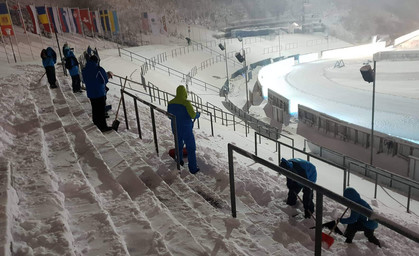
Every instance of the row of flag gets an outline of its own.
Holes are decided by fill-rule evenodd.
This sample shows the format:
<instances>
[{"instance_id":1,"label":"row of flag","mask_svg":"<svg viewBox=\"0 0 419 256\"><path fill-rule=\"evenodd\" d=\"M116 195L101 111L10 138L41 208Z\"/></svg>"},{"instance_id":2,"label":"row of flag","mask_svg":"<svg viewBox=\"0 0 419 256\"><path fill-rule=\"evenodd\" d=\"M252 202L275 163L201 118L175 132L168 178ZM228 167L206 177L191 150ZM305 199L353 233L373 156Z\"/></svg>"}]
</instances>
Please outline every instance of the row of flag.
<instances>
[{"instance_id":1,"label":"row of flag","mask_svg":"<svg viewBox=\"0 0 419 256\"><path fill-rule=\"evenodd\" d=\"M117 12L108 10L92 11L88 9L52 7L28 5L24 9L18 4L13 6L9 9L7 2L5 3L0 3L0 21L1 31L3 35L14 35L12 16L17 17L18 22L23 26L25 32L29 31L36 34L41 34L42 29L50 33L73 33L84 34L83 25L89 32L102 34L105 32L119 33L119 24Z\"/></svg>"}]
</instances>

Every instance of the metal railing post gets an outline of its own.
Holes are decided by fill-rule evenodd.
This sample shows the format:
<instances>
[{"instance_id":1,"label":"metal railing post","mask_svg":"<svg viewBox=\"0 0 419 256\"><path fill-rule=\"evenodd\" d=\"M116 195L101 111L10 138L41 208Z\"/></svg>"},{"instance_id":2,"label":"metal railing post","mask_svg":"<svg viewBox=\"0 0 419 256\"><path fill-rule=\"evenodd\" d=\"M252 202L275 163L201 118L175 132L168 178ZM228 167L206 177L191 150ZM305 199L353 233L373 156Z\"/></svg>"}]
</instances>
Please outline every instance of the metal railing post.
<instances>
[{"instance_id":1,"label":"metal railing post","mask_svg":"<svg viewBox=\"0 0 419 256\"><path fill-rule=\"evenodd\" d=\"M211 131L212 136L214 136L214 134L213 121L212 114L213 113L209 112L210 117Z\"/></svg>"},{"instance_id":2,"label":"metal railing post","mask_svg":"<svg viewBox=\"0 0 419 256\"><path fill-rule=\"evenodd\" d=\"M407 209L407 213L410 213L410 204L411 190L411 186L409 186L408 189L408 194Z\"/></svg>"},{"instance_id":3,"label":"metal railing post","mask_svg":"<svg viewBox=\"0 0 419 256\"><path fill-rule=\"evenodd\" d=\"M135 97L134 99L134 104L136 116L137 126L139 137L141 139L142 139L142 135L141 130L140 121L138 111L137 103L137 99Z\"/></svg>"},{"instance_id":4,"label":"metal railing post","mask_svg":"<svg viewBox=\"0 0 419 256\"><path fill-rule=\"evenodd\" d=\"M256 131L254 135L255 147L255 154L257 157L257 135Z\"/></svg>"},{"instance_id":5,"label":"metal railing post","mask_svg":"<svg viewBox=\"0 0 419 256\"><path fill-rule=\"evenodd\" d=\"M127 130L129 130L129 126L128 121L126 108L124 96L124 93L122 89L121 90L121 98L124 112L124 116Z\"/></svg>"},{"instance_id":6,"label":"metal railing post","mask_svg":"<svg viewBox=\"0 0 419 256\"><path fill-rule=\"evenodd\" d=\"M152 106L150 106L150 108L152 123L153 135L156 151L157 155L159 155L159 151L157 138L157 134L155 121L154 110Z\"/></svg>"},{"instance_id":7,"label":"metal railing post","mask_svg":"<svg viewBox=\"0 0 419 256\"><path fill-rule=\"evenodd\" d=\"M237 217L236 210L235 190L234 171L233 152L233 151L230 144L228 144L228 152L229 170L230 188L231 208L232 213L232 217L235 218Z\"/></svg>"},{"instance_id":8,"label":"metal railing post","mask_svg":"<svg viewBox=\"0 0 419 256\"><path fill-rule=\"evenodd\" d=\"M375 178L375 183L374 196L375 200L377 197L377 193L378 179L378 174L376 171L375 175L376 173Z\"/></svg>"},{"instance_id":9,"label":"metal railing post","mask_svg":"<svg viewBox=\"0 0 419 256\"><path fill-rule=\"evenodd\" d=\"M315 256L319 256L321 255L322 245L322 223L323 203L323 194L318 191L316 191L316 219L315 238Z\"/></svg>"},{"instance_id":10,"label":"metal railing post","mask_svg":"<svg viewBox=\"0 0 419 256\"><path fill-rule=\"evenodd\" d=\"M175 157L177 165L177 169L180 170L180 159L179 150L178 135L176 119L176 116L172 115L171 119L173 127L174 133L173 132L174 137L175 151ZM183 155L182 156L183 158Z\"/></svg>"},{"instance_id":11,"label":"metal railing post","mask_svg":"<svg viewBox=\"0 0 419 256\"><path fill-rule=\"evenodd\" d=\"M343 193L346 188L347 176L347 170L348 169L344 168L344 172L343 185Z\"/></svg>"}]
</instances>

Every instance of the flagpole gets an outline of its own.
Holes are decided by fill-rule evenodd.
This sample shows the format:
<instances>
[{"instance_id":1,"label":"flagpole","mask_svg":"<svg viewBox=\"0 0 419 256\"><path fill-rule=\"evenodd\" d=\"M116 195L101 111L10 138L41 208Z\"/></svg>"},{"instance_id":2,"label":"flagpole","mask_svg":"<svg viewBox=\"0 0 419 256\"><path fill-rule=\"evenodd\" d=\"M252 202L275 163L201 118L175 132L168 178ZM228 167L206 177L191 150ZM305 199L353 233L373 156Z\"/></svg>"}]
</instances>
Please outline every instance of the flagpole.
<instances>
[{"instance_id":1,"label":"flagpole","mask_svg":"<svg viewBox=\"0 0 419 256\"><path fill-rule=\"evenodd\" d=\"M88 9L87 7L89 19L91 27L92 38L93 37L94 39L94 27L90 11L89 7Z\"/></svg>"},{"instance_id":2,"label":"flagpole","mask_svg":"<svg viewBox=\"0 0 419 256\"><path fill-rule=\"evenodd\" d=\"M48 23L50 30L51 37L52 43L53 48L54 46L54 41L52 37L53 37L52 34L51 22L49 18L48 10L45 4L44 6L45 10L48 21Z\"/></svg>"},{"instance_id":3,"label":"flagpole","mask_svg":"<svg viewBox=\"0 0 419 256\"><path fill-rule=\"evenodd\" d=\"M27 34L26 26L24 21L23 16L20 5L19 1L18 3L18 7L21 20L24 30L25 33L27 38L28 43L31 53L33 60L35 60L32 49L30 40L29 39L28 32Z\"/></svg>"},{"instance_id":4,"label":"flagpole","mask_svg":"<svg viewBox=\"0 0 419 256\"><path fill-rule=\"evenodd\" d=\"M2 33L0 33L2 41L4 48L5 54L7 58L8 63L10 64L10 63L7 52L6 45L5 40L4 42L4 37Z\"/></svg>"},{"instance_id":5,"label":"flagpole","mask_svg":"<svg viewBox=\"0 0 419 256\"><path fill-rule=\"evenodd\" d=\"M119 17L117 13L117 11L115 11L116 15L117 22L118 28L118 35L120 42L121 46L122 44L121 34L122 34L120 26ZM115 30L116 32L116 28L115 26Z\"/></svg>"},{"instance_id":6,"label":"flagpole","mask_svg":"<svg viewBox=\"0 0 419 256\"><path fill-rule=\"evenodd\" d=\"M16 33L15 32L13 23L11 19L10 11L8 6L8 2L6 0L6 6L10 20L12 27L13 35L15 39L16 45L17 43L17 48L20 60L22 63L22 60L19 47L18 42L16 37ZM12 41L10 39L10 41L12 45ZM13 50L13 45L12 48Z\"/></svg>"},{"instance_id":7,"label":"flagpole","mask_svg":"<svg viewBox=\"0 0 419 256\"><path fill-rule=\"evenodd\" d=\"M82 36L85 37L85 35L83 29L81 18L80 11L80 10L77 6L78 13L78 17L80 25L81 33L82 31Z\"/></svg>"}]
</instances>

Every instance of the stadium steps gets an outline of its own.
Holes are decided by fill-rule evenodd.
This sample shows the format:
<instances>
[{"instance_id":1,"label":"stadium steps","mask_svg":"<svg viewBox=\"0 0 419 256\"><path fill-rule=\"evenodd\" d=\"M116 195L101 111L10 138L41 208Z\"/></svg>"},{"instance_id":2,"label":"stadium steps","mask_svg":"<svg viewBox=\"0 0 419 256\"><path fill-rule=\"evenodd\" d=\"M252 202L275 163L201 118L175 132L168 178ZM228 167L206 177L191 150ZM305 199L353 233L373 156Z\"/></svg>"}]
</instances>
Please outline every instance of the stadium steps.
<instances>
[{"instance_id":1,"label":"stadium steps","mask_svg":"<svg viewBox=\"0 0 419 256\"><path fill-rule=\"evenodd\" d=\"M105 147L107 145L95 145L94 140L90 137L93 132L102 135L95 126L82 127L77 121L72 112L60 88L60 89L51 91L56 105L61 104L61 106L57 107L57 112L64 124L64 127L70 140L82 169L98 196L100 197L103 208L107 211L114 227L119 234L122 241L126 246L129 254L134 255L171 255L160 233L153 230L149 222L139 207L133 202L128 194L115 178L113 174L103 158L110 155L102 156L96 146ZM116 160L112 156L111 161Z\"/></svg>"},{"instance_id":2,"label":"stadium steps","mask_svg":"<svg viewBox=\"0 0 419 256\"><path fill-rule=\"evenodd\" d=\"M2 108L6 113L8 122L4 126L9 139L13 137L13 141L4 153L4 157L10 161L11 187L8 191L12 193L10 202L7 202L7 206L10 210L7 214L9 219L7 236L11 239L4 247L9 251L5 254L19 255L47 253L63 255L75 255L72 246L72 235L68 228L69 224L66 218L65 207L56 177L44 156L43 134L41 129L41 122L37 114L36 107L27 88L28 81L23 78L16 77L22 85L17 87L3 84L2 88L3 94L7 89L7 106L16 106L12 108Z\"/></svg>"},{"instance_id":3,"label":"stadium steps","mask_svg":"<svg viewBox=\"0 0 419 256\"><path fill-rule=\"evenodd\" d=\"M173 138L171 134L167 138L167 133L158 134L160 151L163 151L162 156L157 159L163 159L162 163L156 163L154 157L156 154L153 145L151 119L149 119L148 107L144 108L139 107L139 113L141 121L143 139L140 141L134 131L137 132L136 127L135 117L132 111L128 111L129 124L133 133L129 132L122 132L125 128L124 119L120 119L121 123L119 130L120 134L131 147L135 148L134 152L142 152L148 155L142 159L147 162L149 166L166 166L160 168L157 172L165 182L169 184L174 191L183 198L194 198L194 200L184 200L188 203L203 216L208 216L215 208L217 214L223 213L225 219L231 214L229 206L227 202L229 202L229 194L223 199L219 197L213 188L208 188L205 183L198 179L193 175L187 175L188 171L184 171L182 175L186 174L185 179L180 179L175 175L177 172L174 161L166 154L167 150L163 149L171 146ZM274 240L272 234L264 232L258 224L246 220L246 216L243 215L239 218L244 219L241 224L245 227L244 231L240 226L237 231L246 233L246 229L254 239L252 246L260 246L265 249L260 250L260 254L267 248L269 253L275 252L283 248L278 242ZM163 127L170 127L170 120L164 118L155 118L157 129L167 129ZM220 225L221 222L217 219L208 218L209 222L213 223L220 233L226 233L225 225ZM260 216L254 210L247 207L238 199L238 204L241 204L250 215L255 216ZM133 109L133 104L127 101L127 109ZM125 150L123 156L133 154ZM195 203L203 200L210 204ZM205 207L212 206L210 211ZM257 221L264 220L261 216ZM228 176L223 180L228 182ZM130 149L126 146L121 148ZM120 112L120 116L124 115ZM212 177L211 180L210 184L212 184ZM255 217L252 221L255 222ZM150 153L150 146L152 148Z\"/></svg>"},{"instance_id":4,"label":"stadium steps","mask_svg":"<svg viewBox=\"0 0 419 256\"><path fill-rule=\"evenodd\" d=\"M0 157L0 255L4 255L7 256L11 255L10 248L11 239L9 234L11 219L9 212L12 205L16 206L16 202L13 202L12 194L11 173L11 166L10 161L3 157Z\"/></svg>"},{"instance_id":5,"label":"stadium steps","mask_svg":"<svg viewBox=\"0 0 419 256\"><path fill-rule=\"evenodd\" d=\"M84 129L88 137L97 149L103 158L104 163L108 166L113 175L130 196L133 201L132 204L136 206L143 212L150 223L151 227L164 237L166 245L170 252L175 255L180 255L186 252L192 255L197 255L206 254L204 248L197 242L189 231L179 222L174 218L169 210L160 202L152 191L148 189L141 179L133 172L134 168L127 163L115 149L113 145L108 141L107 137L113 137L117 139L120 136L116 132L112 131L103 134L92 124L91 119L85 111L79 101L84 103L90 110L90 104L88 99L85 94L81 95L74 95L71 90L69 85L64 84L61 88L64 96L69 105L70 109L79 125ZM137 164L141 164L141 159L136 159ZM124 141L119 138L119 145ZM140 168L150 168L145 165Z\"/></svg>"},{"instance_id":6,"label":"stadium steps","mask_svg":"<svg viewBox=\"0 0 419 256\"><path fill-rule=\"evenodd\" d=\"M128 255L130 251L141 250L133 243L122 239L121 228L116 221L119 213L115 209L122 208L130 212L130 208L126 207L124 193L106 173L106 166L100 165L100 159L95 158L94 148L89 145L88 140L84 140L86 134L73 123L68 126L66 122L70 121L68 107L65 101L54 95L59 94L59 89L48 90L46 84L38 84L33 91L35 101L39 107L45 136L45 142L48 149L46 153L49 163L62 184L60 188L66 199L66 208L71 216L71 228L75 241L79 243L77 247L82 254L97 254L104 250L111 252L117 255ZM144 224L136 222L134 210L133 214L119 215L126 218L126 222L132 225L132 228L140 227ZM83 247L87 240L88 247ZM88 230L84 230L87 226Z\"/></svg>"},{"instance_id":7,"label":"stadium steps","mask_svg":"<svg viewBox=\"0 0 419 256\"><path fill-rule=\"evenodd\" d=\"M175 178L179 183L177 187L182 186L182 191L183 195L179 196L176 191L169 186L162 177L158 175L159 171L155 171L149 166L158 166L161 170L165 169L166 173L171 172L167 168L165 163L159 161L154 152L150 152L150 149L144 149L140 151L146 156L137 155L135 151L131 149L128 143L123 140L117 133L106 133L106 138L113 143L116 148L125 158L129 165L157 196L171 211L174 216L191 231L197 241L206 247L207 252L211 252L211 248L217 247L225 253L229 254L235 252L242 254L252 254L263 251L264 249L255 245L254 241L249 241L248 237L244 236L240 237L241 241L235 241L224 238L220 231L212 225L211 220L219 226L225 226L221 230L225 231L226 222L231 221L228 215L220 213L199 195L183 184L179 178ZM88 110L90 107L85 96L76 96ZM193 216L193 221L185 220L184 216ZM87 116L81 120L88 123L92 123ZM147 159L152 158L152 162L146 163L141 159ZM197 205L201 205L201 211L197 210ZM248 250L248 253L244 253L243 250ZM216 213L210 217L210 213ZM205 236L201 235L205 232ZM195 223L202 223L198 225ZM249 247L245 249L242 248Z\"/></svg>"}]
</instances>

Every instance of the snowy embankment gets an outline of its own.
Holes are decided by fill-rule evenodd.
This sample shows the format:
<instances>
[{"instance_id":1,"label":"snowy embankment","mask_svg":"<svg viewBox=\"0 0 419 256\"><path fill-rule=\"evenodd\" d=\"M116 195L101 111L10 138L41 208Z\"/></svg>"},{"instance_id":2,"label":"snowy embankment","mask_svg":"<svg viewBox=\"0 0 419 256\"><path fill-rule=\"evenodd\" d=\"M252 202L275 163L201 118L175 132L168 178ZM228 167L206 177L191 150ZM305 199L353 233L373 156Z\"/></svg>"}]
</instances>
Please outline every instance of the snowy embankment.
<instances>
[{"instance_id":1,"label":"snowy embankment","mask_svg":"<svg viewBox=\"0 0 419 256\"><path fill-rule=\"evenodd\" d=\"M284 202L287 192L284 178L241 157L235 157L236 190L238 209L238 219L230 217L227 143L233 143L250 151L254 148L253 136L246 137L243 132L234 132L231 128L215 124L215 137L210 136L208 117L201 116L201 129L195 129L198 161L201 171L196 175L190 175L186 168L182 168L180 176L173 161L165 152L174 145L169 120L164 115L156 115L159 149L160 155L155 152L149 108L139 104L143 140L138 140L133 102L127 101L130 130L126 130L122 121L118 134L114 131L103 134L91 123L90 104L85 94L72 94L69 79L58 72L60 88L52 90L48 89L46 78L38 81L44 70L38 65L21 65L8 68L10 76L2 72L0 98L1 112L1 168L0 181L11 189L2 192L0 248L5 255L253 255L312 255L314 248L313 220L293 216L301 211L302 204L290 208ZM417 244L380 225L376 233L385 246L381 250L358 234L351 245L343 244L343 237L337 237L332 249L322 251L326 255L414 255L419 248ZM418 230L418 219L416 214L407 214L392 201L377 201L363 196L379 212L399 223ZM104 66L118 74L117 67L127 73L133 72L134 65L115 57L116 50L102 54ZM331 185L341 192L340 180L333 171L319 163L319 184ZM344 208L325 198L324 220L336 219ZM265 142L260 145L259 152L268 159L276 161L275 147ZM108 102L116 109L119 98L117 87L111 86ZM353 178L350 183L360 189L370 186L360 179ZM164 78L165 74L156 72L152 75ZM179 82L171 80L169 86L175 87ZM290 152L283 151L284 157L291 158ZM211 71L215 73L222 63Z\"/></svg>"}]
</instances>

